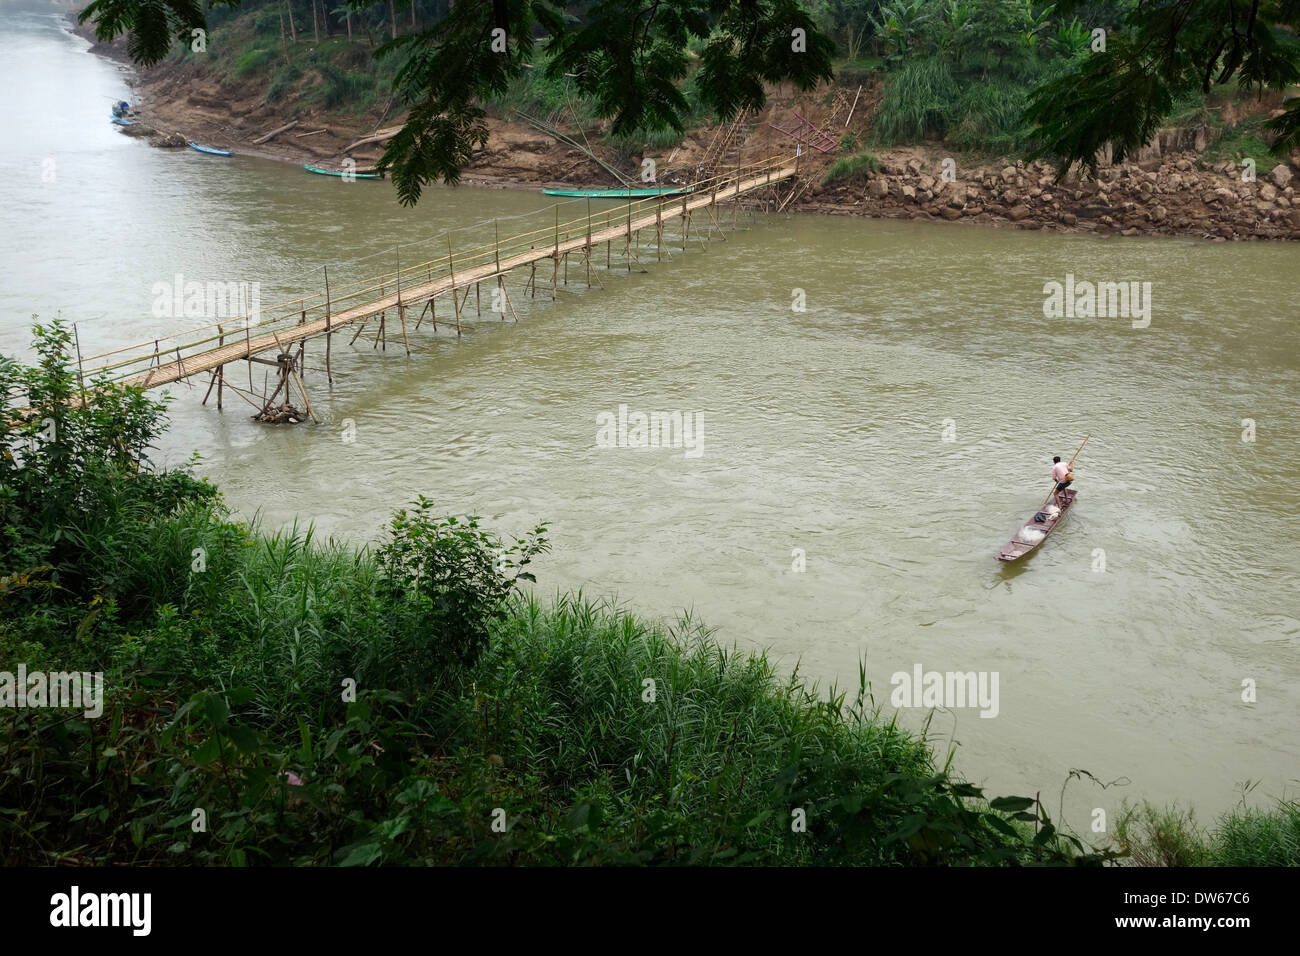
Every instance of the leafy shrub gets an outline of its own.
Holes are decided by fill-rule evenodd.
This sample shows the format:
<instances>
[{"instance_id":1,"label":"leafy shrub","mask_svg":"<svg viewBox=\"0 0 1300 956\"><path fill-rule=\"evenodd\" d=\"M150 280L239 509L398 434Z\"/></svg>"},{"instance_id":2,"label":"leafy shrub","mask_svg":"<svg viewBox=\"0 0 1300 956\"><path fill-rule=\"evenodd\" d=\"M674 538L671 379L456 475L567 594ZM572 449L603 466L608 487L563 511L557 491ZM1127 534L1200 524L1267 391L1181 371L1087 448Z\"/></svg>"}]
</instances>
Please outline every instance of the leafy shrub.
<instances>
[{"instance_id":1,"label":"leafy shrub","mask_svg":"<svg viewBox=\"0 0 1300 956\"><path fill-rule=\"evenodd\" d=\"M34 328L37 365L30 367L0 356L0 393L7 403L0 410L0 576L25 582L23 587L0 587L0 608L6 621L27 620L32 630L20 639L61 647L85 637L107 611L130 618L145 612L168 585L188 576L195 539L176 536L176 527L204 525L222 508L216 489L183 470L156 472L149 467L144 453L162 431L162 403L147 398L141 391L104 381L80 382L70 360L72 333L61 321ZM170 537L170 549L156 546Z\"/></svg>"},{"instance_id":2,"label":"leafy shrub","mask_svg":"<svg viewBox=\"0 0 1300 956\"><path fill-rule=\"evenodd\" d=\"M508 546L478 526L478 518L434 517L432 502L420 495L410 510L400 510L387 527L388 539L377 551L378 564L387 584L386 594L400 620L399 630L419 637L410 668L430 675L472 665L487 646L490 624L506 617L506 601L521 580L535 580L530 572L522 570L534 557L548 550L545 524Z\"/></svg>"},{"instance_id":3,"label":"leafy shrub","mask_svg":"<svg viewBox=\"0 0 1300 956\"><path fill-rule=\"evenodd\" d=\"M240 53L236 59L232 71L234 76L241 77L263 70L275 61L279 55L275 49L270 47L247 49Z\"/></svg>"}]
</instances>

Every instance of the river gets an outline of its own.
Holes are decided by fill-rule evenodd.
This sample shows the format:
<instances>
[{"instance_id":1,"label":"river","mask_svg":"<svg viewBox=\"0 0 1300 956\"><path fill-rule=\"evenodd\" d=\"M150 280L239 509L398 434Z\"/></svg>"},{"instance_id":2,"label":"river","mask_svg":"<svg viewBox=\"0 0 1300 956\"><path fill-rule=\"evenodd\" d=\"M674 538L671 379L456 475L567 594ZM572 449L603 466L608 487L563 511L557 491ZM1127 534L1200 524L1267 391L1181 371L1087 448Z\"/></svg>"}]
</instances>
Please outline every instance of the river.
<instances>
[{"instance_id":1,"label":"river","mask_svg":"<svg viewBox=\"0 0 1300 956\"><path fill-rule=\"evenodd\" d=\"M332 391L318 372L320 346L309 347L308 386L321 426L259 426L228 392L224 413L201 406L202 388L177 387L162 459L178 463L196 449L233 507L274 527L298 518L351 541L370 541L391 511L423 492L448 513L478 513L503 532L550 521L555 550L536 566L542 593L579 589L657 618L688 609L728 643L761 648L822 685L855 686L861 659L887 712L894 672L975 670L999 675L996 718L966 708L936 713L928 733L941 755L955 741L959 770L998 793L1041 793L1052 814L1072 768L1096 776L1068 784L1068 821L1086 830L1091 809L1143 798L1194 805L1203 821L1238 802L1243 781L1262 781L1247 802L1289 793L1300 778L1300 536L1297 525L1300 335L1295 309L1300 246L1113 238L824 217L743 215L737 232L627 275L621 262L589 293L575 264L558 302L529 298L519 323L475 318L459 341L445 330L412 332L412 357L390 336L386 350L335 340ZM108 123L110 101L129 97L123 68L90 55L53 14L4 10L0 15L0 87L13 91L0 167L0 218L9 258L0 289L0 352L24 352L32 313L75 321L86 353L203 323L153 316L154 284L174 281L260 281L264 303L320 288L320 265L365 257L438 255L424 239L474 222L547 208L540 193L434 188L414 210L399 207L388 183L342 183L269 161L153 149ZM1077 463L1079 502L1059 531L1029 561L1008 569L992 557L1044 498L1051 455L1070 456L1086 433L1092 436ZM1150 282L1150 326L1121 317L1047 318L1044 283L1075 280ZM598 448L597 416L629 410L698 413L704 424L698 458L681 449ZM905 726L921 727L920 709L901 713Z\"/></svg>"}]
</instances>

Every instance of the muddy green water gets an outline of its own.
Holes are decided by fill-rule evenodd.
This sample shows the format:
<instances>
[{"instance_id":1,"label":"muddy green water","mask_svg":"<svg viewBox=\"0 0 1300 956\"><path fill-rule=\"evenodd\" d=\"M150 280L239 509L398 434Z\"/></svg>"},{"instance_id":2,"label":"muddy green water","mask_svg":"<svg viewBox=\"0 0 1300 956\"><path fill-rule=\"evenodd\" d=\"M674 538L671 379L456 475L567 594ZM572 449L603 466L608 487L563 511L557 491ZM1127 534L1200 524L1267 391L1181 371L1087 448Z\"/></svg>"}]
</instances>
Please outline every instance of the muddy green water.
<instances>
[{"instance_id":1,"label":"muddy green water","mask_svg":"<svg viewBox=\"0 0 1300 956\"><path fill-rule=\"evenodd\" d=\"M165 457L176 462L196 449L233 506L276 527L297 517L330 534L367 541L395 507L423 492L451 513L480 513L504 531L551 521L555 550L537 569L542 591L579 589L657 617L689 609L728 642L764 649L819 683L854 684L861 659L886 710L895 671L985 671L999 674L998 716L960 708L936 713L929 732L940 752L955 741L964 774L1001 792L1042 793L1053 812L1070 769L1083 768L1114 788L1071 782L1064 801L1071 823L1084 828L1090 810L1141 797L1194 803L1203 818L1235 804L1243 780L1263 780L1249 800L1290 792L1300 775L1300 546L1297 531L1300 246L1128 240L824 218L744 217L728 239L681 251L628 276L620 259L590 293L576 263L557 302L530 298L518 325L487 316L467 322L465 336L412 332L415 354L335 340L333 390L313 371L307 378L321 426L259 427L229 394L224 414L199 406L203 390L177 387ZM377 272L399 242L405 262L437 254L425 238L484 219L546 208L539 193L436 189L413 211L398 207L387 183L346 184L268 162L153 149L120 135L107 120L111 99L129 97L122 69L92 57L50 15L0 13L0 87L17 91L0 160L0 220L9 256L0 290L0 351L23 351L31 313L76 320L86 352L202 323L151 315L155 282L260 281L264 303L319 287L319 266ZM992 557L1042 501L1051 454L1070 455L1085 433L1093 435L1078 464L1078 505L1057 533L1025 565L1005 569ZM1129 318L1046 318L1045 281L1150 281L1151 325L1134 329ZM597 417L620 408L701 415L702 451L597 447ZM927 711L914 708L900 719L919 728ZM1243 681L1255 682L1256 703L1242 702ZM796 288L805 291L807 311L791 310ZM513 277L510 295L522 306L522 276ZM1243 419L1254 420L1255 440L1243 442Z\"/></svg>"}]
</instances>

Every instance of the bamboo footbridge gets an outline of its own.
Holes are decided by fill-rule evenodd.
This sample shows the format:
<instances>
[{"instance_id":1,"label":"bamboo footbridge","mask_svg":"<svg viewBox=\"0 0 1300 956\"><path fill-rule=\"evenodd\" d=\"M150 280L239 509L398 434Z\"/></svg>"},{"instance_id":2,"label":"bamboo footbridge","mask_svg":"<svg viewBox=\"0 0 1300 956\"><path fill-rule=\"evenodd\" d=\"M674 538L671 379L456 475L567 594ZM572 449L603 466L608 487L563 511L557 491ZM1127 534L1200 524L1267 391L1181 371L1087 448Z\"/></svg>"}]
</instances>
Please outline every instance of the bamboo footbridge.
<instances>
[{"instance_id":1,"label":"bamboo footbridge","mask_svg":"<svg viewBox=\"0 0 1300 956\"><path fill-rule=\"evenodd\" d=\"M382 335L386 345L388 314L395 311L408 356L410 352L407 310L420 309L415 329L430 311L437 332L436 298L450 295L457 336L471 289L479 292L481 282L495 280L499 290L493 306L504 322L506 307L519 319L503 279L515 269L529 268L535 298L538 264L551 260L552 300L558 287L561 259L567 276L569 255L581 255L590 288L593 248L604 243L608 269L612 247L621 244L630 272L635 241L639 251L641 230L655 229L657 256L662 259L664 223L680 219L684 249L692 215L702 210L709 216L709 232L721 225L716 208L725 201L739 206L743 195L794 178L799 172L798 156L772 157L705 178L686 186L682 194L639 199L592 213L567 221L560 221L560 203L555 206L555 224L501 239L498 220L494 242L463 250L454 250L448 233L446 255L331 289L327 267L322 290L239 317L78 359L78 372L84 390L88 381L149 389L209 374L205 404L215 385L220 409L222 388L231 388L259 409L258 419L277 422L316 419L302 379L303 350L308 339L325 337L325 372L332 385L330 344L334 334L355 327L351 345L371 320L378 320L377 343ZM252 397L252 362L276 368L277 384L273 394ZM249 362L249 394L226 380L224 366L237 361ZM290 404L292 386L301 394L306 414ZM275 359L258 357L274 351Z\"/></svg>"}]
</instances>

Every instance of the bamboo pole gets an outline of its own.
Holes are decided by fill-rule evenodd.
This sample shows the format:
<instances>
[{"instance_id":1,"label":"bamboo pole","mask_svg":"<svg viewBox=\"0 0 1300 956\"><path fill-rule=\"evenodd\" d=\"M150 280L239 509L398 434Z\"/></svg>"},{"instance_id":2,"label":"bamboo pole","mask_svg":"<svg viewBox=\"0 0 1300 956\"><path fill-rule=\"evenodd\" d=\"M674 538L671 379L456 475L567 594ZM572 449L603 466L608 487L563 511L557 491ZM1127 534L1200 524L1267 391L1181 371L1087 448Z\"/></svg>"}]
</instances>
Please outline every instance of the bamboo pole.
<instances>
[{"instance_id":1,"label":"bamboo pole","mask_svg":"<svg viewBox=\"0 0 1300 956\"><path fill-rule=\"evenodd\" d=\"M218 411L223 410L222 402L223 398L222 393L224 386L224 363L217 368L218 383L217 396L217 405ZM223 330L220 336L220 347L224 347L224 333ZM222 328L218 326L219 330Z\"/></svg>"},{"instance_id":2,"label":"bamboo pole","mask_svg":"<svg viewBox=\"0 0 1300 956\"><path fill-rule=\"evenodd\" d=\"M326 292L326 367L328 384L332 388L331 350L332 334L332 328L331 305L327 266L324 266L324 277Z\"/></svg>"},{"instance_id":3,"label":"bamboo pole","mask_svg":"<svg viewBox=\"0 0 1300 956\"><path fill-rule=\"evenodd\" d=\"M77 323L73 322L74 337L74 341L77 353L79 388L83 405L86 399L84 384L84 371L81 351L79 343L79 335Z\"/></svg>"}]
</instances>

